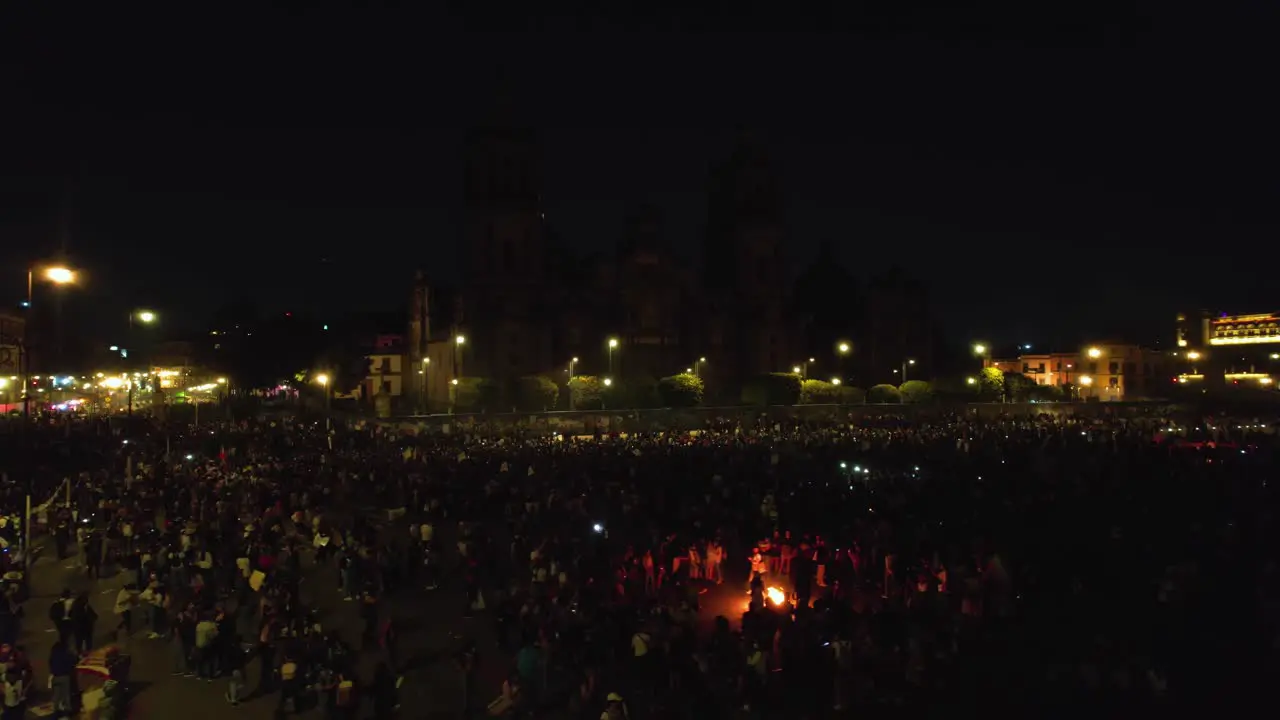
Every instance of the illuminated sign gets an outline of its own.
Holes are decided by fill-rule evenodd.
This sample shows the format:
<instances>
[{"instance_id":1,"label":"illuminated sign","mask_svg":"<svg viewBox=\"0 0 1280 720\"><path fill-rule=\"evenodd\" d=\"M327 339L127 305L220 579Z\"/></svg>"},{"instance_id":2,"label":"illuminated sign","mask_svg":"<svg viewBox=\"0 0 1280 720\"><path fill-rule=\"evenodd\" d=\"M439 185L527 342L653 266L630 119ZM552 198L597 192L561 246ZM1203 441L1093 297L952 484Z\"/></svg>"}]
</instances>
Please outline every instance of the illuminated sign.
<instances>
[{"instance_id":1,"label":"illuminated sign","mask_svg":"<svg viewBox=\"0 0 1280 720\"><path fill-rule=\"evenodd\" d=\"M1273 313L1264 314L1229 316L1224 316L1211 320L1209 344L1218 346L1280 343L1280 317Z\"/></svg>"}]
</instances>

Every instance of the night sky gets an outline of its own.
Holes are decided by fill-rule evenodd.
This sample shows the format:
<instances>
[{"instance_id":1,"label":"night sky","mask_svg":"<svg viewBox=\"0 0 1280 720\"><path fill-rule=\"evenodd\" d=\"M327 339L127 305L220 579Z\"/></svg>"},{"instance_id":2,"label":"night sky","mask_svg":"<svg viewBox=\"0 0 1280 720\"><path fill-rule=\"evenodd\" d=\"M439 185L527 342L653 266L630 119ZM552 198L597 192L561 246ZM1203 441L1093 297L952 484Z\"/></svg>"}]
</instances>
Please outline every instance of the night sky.
<instances>
[{"instance_id":1,"label":"night sky","mask_svg":"<svg viewBox=\"0 0 1280 720\"><path fill-rule=\"evenodd\" d=\"M1174 312L1185 306L1245 312L1280 309L1272 275L1280 258L1274 64L1263 29L1276 15L1270 3L1225 6L1217 18L1170 18L1080 6L1074 16L1030 17L990 5L983 12L789 17L780 3L739 16L663 16L534 18L501 15L503 5L467 5L470 15L403 11L79 16L8 18L3 52L5 157L0 162L0 241L6 302L21 300L26 266L66 248L87 279L68 301L83 324L106 337L133 306L155 307L171 329L198 327L202 317L232 298L254 298L273 311L313 309L320 317L399 306L416 264L441 284L457 284L463 134L504 95L543 139L545 214L563 240L582 254L611 250L629 209L651 202L665 215L666 236L686 263L700 262L709 167L745 128L762 140L780 169L786 199L788 259L795 273L829 240L860 277L897 263L929 284L939 319L954 339L1055 344L1108 337L1167 342Z\"/></svg>"}]
</instances>

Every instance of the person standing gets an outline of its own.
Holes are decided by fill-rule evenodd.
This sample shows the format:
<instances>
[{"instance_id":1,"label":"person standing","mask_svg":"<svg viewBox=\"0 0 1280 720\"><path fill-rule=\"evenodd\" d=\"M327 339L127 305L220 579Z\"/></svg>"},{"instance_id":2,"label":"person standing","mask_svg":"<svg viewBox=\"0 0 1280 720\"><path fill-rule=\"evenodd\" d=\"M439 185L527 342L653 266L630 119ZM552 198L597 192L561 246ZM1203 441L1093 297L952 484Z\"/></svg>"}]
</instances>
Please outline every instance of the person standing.
<instances>
[{"instance_id":1,"label":"person standing","mask_svg":"<svg viewBox=\"0 0 1280 720\"><path fill-rule=\"evenodd\" d=\"M68 647L66 642L60 639L52 647L49 658L50 685L53 697L53 709L56 717L71 717L73 711L72 696L72 675L75 670L77 659Z\"/></svg>"},{"instance_id":2,"label":"person standing","mask_svg":"<svg viewBox=\"0 0 1280 720\"><path fill-rule=\"evenodd\" d=\"M132 633L132 610L137 598L136 586L132 583L128 583L118 592L114 607L114 612L120 619L116 629L118 633L122 629L125 633L126 637Z\"/></svg>"},{"instance_id":3,"label":"person standing","mask_svg":"<svg viewBox=\"0 0 1280 720\"><path fill-rule=\"evenodd\" d=\"M70 612L73 602L70 589L63 589L58 598L55 599L50 608L49 615L58 633L58 641L64 645L71 641L73 626L70 616Z\"/></svg>"},{"instance_id":4,"label":"person standing","mask_svg":"<svg viewBox=\"0 0 1280 720\"><path fill-rule=\"evenodd\" d=\"M98 616L95 610L90 605L88 592L80 592L71 605L70 618L74 631L75 642L74 647L77 653L83 654L89 652L93 648L95 626Z\"/></svg>"}]
</instances>

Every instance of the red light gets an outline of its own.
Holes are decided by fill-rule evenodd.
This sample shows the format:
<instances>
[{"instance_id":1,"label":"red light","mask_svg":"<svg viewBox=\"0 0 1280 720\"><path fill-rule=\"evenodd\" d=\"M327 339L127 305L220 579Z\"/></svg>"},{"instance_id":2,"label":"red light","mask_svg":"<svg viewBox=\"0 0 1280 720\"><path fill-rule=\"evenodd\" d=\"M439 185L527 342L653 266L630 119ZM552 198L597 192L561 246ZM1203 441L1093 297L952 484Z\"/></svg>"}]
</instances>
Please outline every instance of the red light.
<instances>
[{"instance_id":1,"label":"red light","mask_svg":"<svg viewBox=\"0 0 1280 720\"><path fill-rule=\"evenodd\" d=\"M285 315L287 317L292 317L292 313L290 312L286 312Z\"/></svg>"}]
</instances>

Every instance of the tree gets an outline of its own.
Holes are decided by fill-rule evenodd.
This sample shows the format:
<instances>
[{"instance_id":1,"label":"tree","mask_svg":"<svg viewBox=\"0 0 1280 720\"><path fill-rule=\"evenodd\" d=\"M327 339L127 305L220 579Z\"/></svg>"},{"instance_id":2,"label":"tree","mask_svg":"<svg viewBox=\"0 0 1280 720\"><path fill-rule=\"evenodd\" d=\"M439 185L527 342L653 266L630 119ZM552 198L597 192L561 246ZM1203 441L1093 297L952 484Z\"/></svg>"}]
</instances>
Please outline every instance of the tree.
<instances>
[{"instance_id":1,"label":"tree","mask_svg":"<svg viewBox=\"0 0 1280 720\"><path fill-rule=\"evenodd\" d=\"M997 367L987 367L982 369L978 377L978 390L980 399L989 402L1003 400L1005 389L1005 375Z\"/></svg>"},{"instance_id":2,"label":"tree","mask_svg":"<svg viewBox=\"0 0 1280 720\"><path fill-rule=\"evenodd\" d=\"M933 390L932 386L929 382L922 380L910 380L901 384L899 390L904 402L911 403L922 403L929 402L933 396Z\"/></svg>"},{"instance_id":3,"label":"tree","mask_svg":"<svg viewBox=\"0 0 1280 720\"><path fill-rule=\"evenodd\" d=\"M802 382L800 403L805 404L829 404L837 402L838 398L839 386L825 381L814 379L809 379Z\"/></svg>"},{"instance_id":4,"label":"tree","mask_svg":"<svg viewBox=\"0 0 1280 720\"><path fill-rule=\"evenodd\" d=\"M496 383L487 378L471 377L462 377L454 387L454 405L457 410L471 412L497 409L501 394Z\"/></svg>"},{"instance_id":5,"label":"tree","mask_svg":"<svg viewBox=\"0 0 1280 720\"><path fill-rule=\"evenodd\" d=\"M1030 397L1032 390L1035 386L1035 382L1020 373L1012 372L1007 372L1003 374L1004 386L1004 396L1008 402L1026 402Z\"/></svg>"},{"instance_id":6,"label":"tree","mask_svg":"<svg viewBox=\"0 0 1280 720\"><path fill-rule=\"evenodd\" d=\"M875 404L890 404L899 403L903 400L898 388L890 384L879 384L870 388L867 394L867 402Z\"/></svg>"},{"instance_id":7,"label":"tree","mask_svg":"<svg viewBox=\"0 0 1280 720\"><path fill-rule=\"evenodd\" d=\"M703 381L697 376L687 373L683 373L663 378L658 382L657 391L663 407L693 407L701 404L703 399L704 387Z\"/></svg>"},{"instance_id":8,"label":"tree","mask_svg":"<svg viewBox=\"0 0 1280 720\"><path fill-rule=\"evenodd\" d=\"M603 386L600 378L595 376L579 375L572 378L568 384L574 410L584 410L597 409L601 408Z\"/></svg>"},{"instance_id":9,"label":"tree","mask_svg":"<svg viewBox=\"0 0 1280 720\"><path fill-rule=\"evenodd\" d=\"M555 408L560 392L559 386L549 378L539 375L532 375L518 378L515 385L515 392L516 404L521 410L530 411L544 411Z\"/></svg>"},{"instance_id":10,"label":"tree","mask_svg":"<svg viewBox=\"0 0 1280 720\"><path fill-rule=\"evenodd\" d=\"M798 403L801 393L801 380L799 376L793 373L769 373L752 379L745 385L742 391L741 399L744 404L757 405L794 405Z\"/></svg>"},{"instance_id":11,"label":"tree","mask_svg":"<svg viewBox=\"0 0 1280 720\"><path fill-rule=\"evenodd\" d=\"M862 404L866 402L867 393L864 389L852 386L843 385L838 387L838 401L842 404Z\"/></svg>"}]
</instances>

